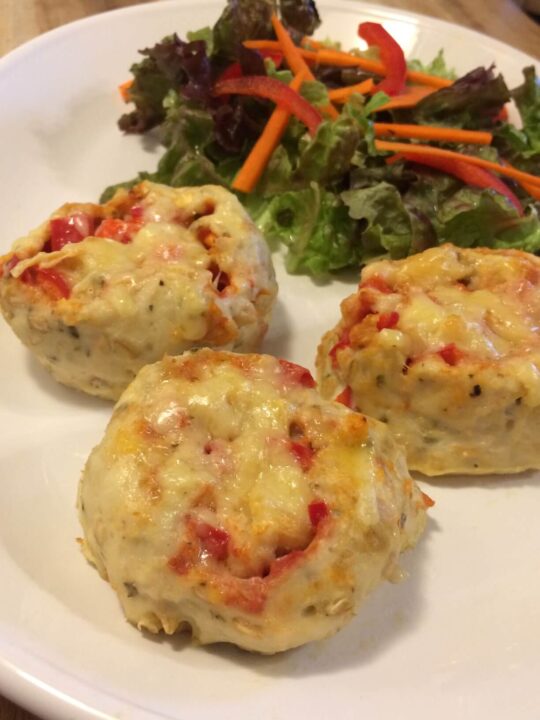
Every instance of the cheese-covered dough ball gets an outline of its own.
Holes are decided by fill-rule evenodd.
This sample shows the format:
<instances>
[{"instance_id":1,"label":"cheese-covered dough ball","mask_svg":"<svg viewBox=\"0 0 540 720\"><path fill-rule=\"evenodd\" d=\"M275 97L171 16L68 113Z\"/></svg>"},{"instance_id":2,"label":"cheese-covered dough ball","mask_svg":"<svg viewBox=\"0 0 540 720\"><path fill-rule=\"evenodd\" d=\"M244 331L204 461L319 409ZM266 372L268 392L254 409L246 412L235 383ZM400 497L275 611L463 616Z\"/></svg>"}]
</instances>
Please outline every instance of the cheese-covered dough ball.
<instances>
[{"instance_id":1,"label":"cheese-covered dough ball","mask_svg":"<svg viewBox=\"0 0 540 720\"><path fill-rule=\"evenodd\" d=\"M0 303L4 316L17 335L58 381L93 395L116 399L143 365L161 359L165 353L177 354L194 347L208 346L245 351L256 350L265 332L277 288L267 245L234 195L216 185L175 189L143 181L130 191L121 191L106 205L66 204L28 236L17 241L4 260L0 288Z\"/></svg>"},{"instance_id":2,"label":"cheese-covered dough ball","mask_svg":"<svg viewBox=\"0 0 540 720\"><path fill-rule=\"evenodd\" d=\"M170 633L188 628L199 643L229 642L250 650L273 654L333 634L351 618L362 600L383 578L396 579L399 552L415 544L425 524L425 507L430 500L417 489L407 471L405 460L385 426L331 401L322 401L307 369L266 355L240 355L203 349L145 367L120 398L101 444L92 451L84 471L79 492L79 514L85 537L85 554L117 592L127 618L141 629Z\"/></svg>"},{"instance_id":3,"label":"cheese-covered dough ball","mask_svg":"<svg viewBox=\"0 0 540 720\"><path fill-rule=\"evenodd\" d=\"M322 395L333 398L339 392L341 401L387 423L397 441L406 449L409 467L431 476L447 473L505 473L540 467L540 442L537 430L540 419L540 260L533 255L513 250L461 249L447 245L398 261L380 261L365 268L357 292L342 302L342 320L322 338L317 361Z\"/></svg>"}]
</instances>

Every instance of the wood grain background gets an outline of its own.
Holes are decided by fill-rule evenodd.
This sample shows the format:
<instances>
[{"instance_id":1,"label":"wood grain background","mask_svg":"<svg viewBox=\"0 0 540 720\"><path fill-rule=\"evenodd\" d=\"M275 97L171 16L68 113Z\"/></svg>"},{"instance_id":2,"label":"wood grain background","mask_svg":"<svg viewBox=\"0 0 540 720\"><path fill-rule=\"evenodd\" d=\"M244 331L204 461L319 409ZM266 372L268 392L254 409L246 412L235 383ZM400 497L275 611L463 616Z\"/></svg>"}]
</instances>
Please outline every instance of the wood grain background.
<instances>
[{"instance_id":1,"label":"wood grain background","mask_svg":"<svg viewBox=\"0 0 540 720\"><path fill-rule=\"evenodd\" d=\"M417 12L454 22L488 34L528 53L538 59L540 51L540 28L524 14L513 0L379 0L380 5ZM75 0L0 0L0 56L21 44L40 34L65 23L105 11L158 0ZM37 720L37 718L0 695L0 720Z\"/></svg>"}]
</instances>

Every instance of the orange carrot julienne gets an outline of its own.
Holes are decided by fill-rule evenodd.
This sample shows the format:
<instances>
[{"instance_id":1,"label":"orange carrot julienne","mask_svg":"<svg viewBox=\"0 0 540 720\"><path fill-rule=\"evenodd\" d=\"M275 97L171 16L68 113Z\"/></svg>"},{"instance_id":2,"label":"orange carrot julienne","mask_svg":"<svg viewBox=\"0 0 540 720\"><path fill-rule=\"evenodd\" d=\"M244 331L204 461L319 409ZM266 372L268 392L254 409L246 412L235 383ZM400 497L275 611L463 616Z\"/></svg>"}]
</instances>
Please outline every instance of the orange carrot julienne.
<instances>
[{"instance_id":1,"label":"orange carrot julienne","mask_svg":"<svg viewBox=\"0 0 540 720\"><path fill-rule=\"evenodd\" d=\"M328 48L321 44L319 49L313 43L314 51L295 46L289 36L292 46L304 61L314 62L318 64L340 67L358 67L378 75L384 75L385 71L383 64L379 61L353 54ZM407 70L407 79L414 83L438 89L452 85L454 81L417 71ZM279 50L281 46L280 41L264 40L248 40L243 43L246 48L264 50Z\"/></svg>"},{"instance_id":2,"label":"orange carrot julienne","mask_svg":"<svg viewBox=\"0 0 540 720\"><path fill-rule=\"evenodd\" d=\"M392 97L388 102L383 105L378 107L377 111L411 107L413 107L426 97L436 91L436 89L425 86L417 85L410 86L404 94Z\"/></svg>"},{"instance_id":3,"label":"orange carrot julienne","mask_svg":"<svg viewBox=\"0 0 540 720\"><path fill-rule=\"evenodd\" d=\"M384 65L379 61L374 60L349 53L327 49L320 49L315 53L317 63L323 65L329 65L341 67L359 67L375 74L384 75L385 71ZM425 73L415 71L407 70L407 79L412 82L436 88L440 88L447 87L453 84L452 81Z\"/></svg>"},{"instance_id":4,"label":"orange carrot julienne","mask_svg":"<svg viewBox=\"0 0 540 720\"><path fill-rule=\"evenodd\" d=\"M314 81L315 78L301 54L301 50L295 45L287 31L275 13L273 13L271 19L274 30L278 39L278 43L287 63L292 71L295 75L301 72L305 73L306 79ZM338 111L330 104L322 108L325 113L335 120L339 115Z\"/></svg>"},{"instance_id":5,"label":"orange carrot julienne","mask_svg":"<svg viewBox=\"0 0 540 720\"><path fill-rule=\"evenodd\" d=\"M520 183L523 189L532 197L536 200L540 201L540 187L536 187L527 183L522 182Z\"/></svg>"},{"instance_id":6,"label":"orange carrot julienne","mask_svg":"<svg viewBox=\"0 0 540 720\"><path fill-rule=\"evenodd\" d=\"M272 154L278 145L290 119L291 115L289 111L278 106L271 115L261 135L253 147L233 181L232 188L245 193L251 192L256 185L265 169ZM306 77L304 70L295 76L288 87L298 91Z\"/></svg>"},{"instance_id":7,"label":"orange carrot julienne","mask_svg":"<svg viewBox=\"0 0 540 720\"><path fill-rule=\"evenodd\" d=\"M488 132L478 131L470 131L452 128L407 124L383 123L374 123L374 128L376 137L397 137L415 139L423 139L442 142L461 143L466 143L484 145L490 145L492 141L492 134Z\"/></svg>"},{"instance_id":8,"label":"orange carrot julienne","mask_svg":"<svg viewBox=\"0 0 540 720\"><path fill-rule=\"evenodd\" d=\"M130 100L129 90L133 84L133 80L131 79L121 83L118 87L118 89L122 98L125 102L129 102Z\"/></svg>"},{"instance_id":9,"label":"orange carrot julienne","mask_svg":"<svg viewBox=\"0 0 540 720\"><path fill-rule=\"evenodd\" d=\"M339 103L344 103L349 99L352 94L369 94L372 90L374 86L374 81L370 78L358 84L349 86L328 91L329 98L332 102Z\"/></svg>"},{"instance_id":10,"label":"orange carrot julienne","mask_svg":"<svg viewBox=\"0 0 540 720\"><path fill-rule=\"evenodd\" d=\"M375 140L375 147L378 151L394 153L413 153L416 155L430 155L436 157L443 157L461 160L493 171L505 176L510 177L520 183L525 183L535 188L540 189L540 177L535 176L517 169L509 165L503 165L475 156L435 147L418 144L391 142L380 140Z\"/></svg>"}]
</instances>

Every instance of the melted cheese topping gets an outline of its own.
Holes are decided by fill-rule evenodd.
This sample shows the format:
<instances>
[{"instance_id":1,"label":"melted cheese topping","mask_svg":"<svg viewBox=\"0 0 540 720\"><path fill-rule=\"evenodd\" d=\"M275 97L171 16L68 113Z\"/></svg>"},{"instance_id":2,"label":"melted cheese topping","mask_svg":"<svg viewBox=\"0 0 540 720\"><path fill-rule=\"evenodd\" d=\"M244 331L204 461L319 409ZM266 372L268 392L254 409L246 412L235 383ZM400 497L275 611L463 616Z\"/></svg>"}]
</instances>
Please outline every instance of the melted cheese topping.
<instances>
[{"instance_id":1,"label":"melted cheese topping","mask_svg":"<svg viewBox=\"0 0 540 720\"><path fill-rule=\"evenodd\" d=\"M393 570L400 551L415 542L424 524L424 502L407 474L405 463L383 427L334 403L322 403L307 371L267 356L243 356L202 350L144 368L119 401L104 439L88 460L80 490L80 512L89 556L118 591L128 618L145 628L172 632L187 621L201 642L225 640L265 652L275 652L336 631L349 617L366 593Z\"/></svg>"},{"instance_id":2,"label":"melted cheese topping","mask_svg":"<svg viewBox=\"0 0 540 720\"><path fill-rule=\"evenodd\" d=\"M351 388L356 407L389 423L400 442L406 447L410 466L432 475L447 472L505 472L540 466L540 445L528 430L522 437L517 437L532 417L526 418L527 409L536 414L540 405L540 261L534 256L517 251L465 250L443 246L398 262L386 261L372 264L364 270L358 292L342 303L342 322L323 338L317 357L323 392L328 397L346 386Z\"/></svg>"},{"instance_id":3,"label":"melted cheese topping","mask_svg":"<svg viewBox=\"0 0 540 720\"><path fill-rule=\"evenodd\" d=\"M241 350L255 350L266 330L268 318L277 289L267 246L235 197L220 187L175 189L144 182L128 193L120 191L110 203L100 206L69 204L53 215L57 219L82 213L105 222L120 223L128 217L131 230L125 242L106 237L89 236L50 252L50 221L14 245L13 255L20 260L0 279L0 301L4 314L20 338L35 351L42 362L60 381L91 393L116 398L143 365L161 358L165 352L176 354L192 347L208 345ZM58 276L70 296L52 299L47 293L48 285L38 282L44 272ZM37 282L27 283L28 273L41 272ZM136 208L136 223L131 219Z\"/></svg>"}]
</instances>

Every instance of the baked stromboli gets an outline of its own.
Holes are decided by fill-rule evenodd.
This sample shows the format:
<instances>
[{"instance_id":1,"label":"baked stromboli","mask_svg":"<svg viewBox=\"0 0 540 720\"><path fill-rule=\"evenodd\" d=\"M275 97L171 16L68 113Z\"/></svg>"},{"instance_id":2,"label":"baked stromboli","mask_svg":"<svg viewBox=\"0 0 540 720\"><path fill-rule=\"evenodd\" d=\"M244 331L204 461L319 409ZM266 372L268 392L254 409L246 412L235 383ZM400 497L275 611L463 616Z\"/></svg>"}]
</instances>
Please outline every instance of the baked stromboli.
<instances>
[{"instance_id":1,"label":"baked stromboli","mask_svg":"<svg viewBox=\"0 0 540 720\"><path fill-rule=\"evenodd\" d=\"M212 346L241 351L255 351L264 333L277 288L267 245L235 197L223 188L212 186L177 189L144 182L129 191L120 191L105 205L67 204L28 236L16 242L11 253L4 258L3 276L0 280L0 302L4 316L18 336L58 381L97 396L116 399L142 366L162 358L165 353L176 354L197 346Z\"/></svg>"},{"instance_id":2,"label":"baked stromboli","mask_svg":"<svg viewBox=\"0 0 540 720\"><path fill-rule=\"evenodd\" d=\"M333 634L351 618L361 601L382 579L395 577L399 552L415 544L425 525L425 498L409 477L404 458L384 425L354 412L335 402L322 401L307 370L266 355L240 355L203 349L145 367L120 398L103 439L89 457L79 487L79 511L85 537L85 554L117 592L127 618L141 629L171 633L189 626L198 643L229 642L250 650L273 654Z\"/></svg>"},{"instance_id":3,"label":"baked stromboli","mask_svg":"<svg viewBox=\"0 0 540 720\"><path fill-rule=\"evenodd\" d=\"M505 473L540 467L540 442L537 431L540 415L540 259L518 250L462 249L447 245L398 261L380 261L364 268L358 291L342 303L342 320L321 339L317 363L322 395L333 398L338 392L342 401L387 423L398 442L405 448L409 467L430 475L449 473Z\"/></svg>"}]
</instances>

